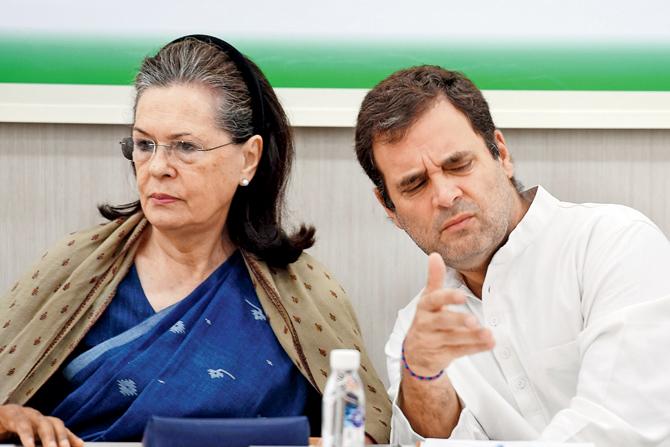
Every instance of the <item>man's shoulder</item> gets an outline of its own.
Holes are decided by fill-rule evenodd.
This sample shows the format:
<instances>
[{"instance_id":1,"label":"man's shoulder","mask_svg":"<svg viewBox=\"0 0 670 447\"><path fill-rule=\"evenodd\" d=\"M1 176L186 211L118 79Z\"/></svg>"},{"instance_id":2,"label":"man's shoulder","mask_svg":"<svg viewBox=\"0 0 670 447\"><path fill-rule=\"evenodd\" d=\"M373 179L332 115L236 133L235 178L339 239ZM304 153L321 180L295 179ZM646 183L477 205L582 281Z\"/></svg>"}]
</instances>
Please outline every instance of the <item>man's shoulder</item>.
<instances>
[{"instance_id":1,"label":"man's shoulder","mask_svg":"<svg viewBox=\"0 0 670 447\"><path fill-rule=\"evenodd\" d=\"M614 233L623 229L639 225L657 227L648 217L641 212L633 208L623 205L617 204L595 203L578 203L560 202L559 205L561 219L571 227L574 226L590 232L599 231Z\"/></svg>"},{"instance_id":2,"label":"man's shoulder","mask_svg":"<svg viewBox=\"0 0 670 447\"><path fill-rule=\"evenodd\" d=\"M655 245L659 247L667 245L668 240L664 232L645 215L639 211L630 207L617 204L585 203L577 204L561 202L559 211L546 230L544 239L555 248L558 243L564 254L575 253L592 253L611 254L615 247L625 247L632 244L640 249ZM568 247L573 247L577 252L570 251Z\"/></svg>"},{"instance_id":3,"label":"man's shoulder","mask_svg":"<svg viewBox=\"0 0 670 447\"><path fill-rule=\"evenodd\" d=\"M571 223L576 223L582 226L596 225L605 220L611 225L619 225L624 226L641 222L654 225L648 217L641 212L631 207L622 204L590 202L578 203L565 201L555 197L548 191L540 186L528 190L523 194L533 194L533 205L538 200L543 213L549 213L552 223L567 225Z\"/></svg>"},{"instance_id":4,"label":"man's shoulder","mask_svg":"<svg viewBox=\"0 0 670 447\"><path fill-rule=\"evenodd\" d=\"M626 205L610 203L598 203L592 202L578 203L564 202L559 202L560 209L587 217L597 218L603 216L615 218L622 220L627 220L642 219L649 220L644 214L637 210Z\"/></svg>"}]
</instances>

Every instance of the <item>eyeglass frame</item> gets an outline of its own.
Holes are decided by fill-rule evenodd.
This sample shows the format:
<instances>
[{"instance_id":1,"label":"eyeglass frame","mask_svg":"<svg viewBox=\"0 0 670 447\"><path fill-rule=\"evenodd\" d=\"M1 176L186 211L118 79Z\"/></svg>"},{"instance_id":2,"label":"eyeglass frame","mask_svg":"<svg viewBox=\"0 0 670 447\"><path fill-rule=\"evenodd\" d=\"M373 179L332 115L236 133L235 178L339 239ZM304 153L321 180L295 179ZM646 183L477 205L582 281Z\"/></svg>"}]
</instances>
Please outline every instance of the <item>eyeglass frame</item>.
<instances>
[{"instance_id":1,"label":"eyeglass frame","mask_svg":"<svg viewBox=\"0 0 670 447\"><path fill-rule=\"evenodd\" d=\"M149 138L144 138L144 140L149 141L153 144L153 148L152 153L148 160L152 158L157 152L158 147L165 147L167 152L171 153L176 150L174 145L181 143L187 143L197 148L192 150L195 152L206 152L236 144L234 140L227 143L209 148L204 148L197 143L180 140L173 141L169 144L160 144ZM135 144L133 137L125 137L119 142L123 156L130 161L135 162L132 155L134 150Z\"/></svg>"}]
</instances>

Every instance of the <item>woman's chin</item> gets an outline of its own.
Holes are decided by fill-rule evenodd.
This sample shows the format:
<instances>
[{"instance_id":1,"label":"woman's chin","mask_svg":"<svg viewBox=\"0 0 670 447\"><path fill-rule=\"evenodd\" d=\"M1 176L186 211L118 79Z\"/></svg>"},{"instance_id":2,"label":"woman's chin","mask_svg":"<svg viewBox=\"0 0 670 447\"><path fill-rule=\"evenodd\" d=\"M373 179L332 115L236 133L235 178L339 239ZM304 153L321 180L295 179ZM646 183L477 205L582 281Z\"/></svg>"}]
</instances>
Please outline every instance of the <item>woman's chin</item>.
<instances>
[{"instance_id":1,"label":"woman's chin","mask_svg":"<svg viewBox=\"0 0 670 447\"><path fill-rule=\"evenodd\" d=\"M157 212L150 210L149 212L145 212L145 216L151 225L156 229L160 231L170 231L182 228L188 224L188 220L181 216L174 213L166 212L163 210Z\"/></svg>"}]
</instances>

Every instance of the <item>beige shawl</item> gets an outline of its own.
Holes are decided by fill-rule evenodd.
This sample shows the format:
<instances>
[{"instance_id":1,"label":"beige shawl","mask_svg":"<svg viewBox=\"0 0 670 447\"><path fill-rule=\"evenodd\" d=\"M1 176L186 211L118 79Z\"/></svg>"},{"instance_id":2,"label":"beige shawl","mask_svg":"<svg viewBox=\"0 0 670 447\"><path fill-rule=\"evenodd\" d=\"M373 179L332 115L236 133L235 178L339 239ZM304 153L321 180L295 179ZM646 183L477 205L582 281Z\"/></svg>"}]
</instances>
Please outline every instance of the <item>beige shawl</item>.
<instances>
[{"instance_id":1,"label":"beige shawl","mask_svg":"<svg viewBox=\"0 0 670 447\"><path fill-rule=\"evenodd\" d=\"M23 404L41 387L79 343L113 298L118 285L132 265L141 233L148 224L142 213L69 235L46 252L33 268L13 286L10 292L0 300L0 402ZM366 432L379 443L388 443L391 409L385 390L364 349L359 326L349 300L341 287L319 263L306 253L285 269L273 269L248 253L243 253L255 289L272 328L282 346L297 367L315 388L323 392L328 372L328 352L337 348L353 348L361 351L361 376L366 388Z\"/></svg>"}]
</instances>

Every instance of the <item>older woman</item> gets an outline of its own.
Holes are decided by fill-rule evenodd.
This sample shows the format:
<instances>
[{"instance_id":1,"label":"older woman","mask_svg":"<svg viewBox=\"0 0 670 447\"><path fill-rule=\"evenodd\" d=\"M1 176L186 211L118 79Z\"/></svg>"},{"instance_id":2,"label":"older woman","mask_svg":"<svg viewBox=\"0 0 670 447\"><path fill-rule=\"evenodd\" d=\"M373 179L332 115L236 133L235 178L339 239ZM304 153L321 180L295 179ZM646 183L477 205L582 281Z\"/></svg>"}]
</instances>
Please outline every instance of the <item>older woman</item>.
<instances>
[{"instance_id":1,"label":"older woman","mask_svg":"<svg viewBox=\"0 0 670 447\"><path fill-rule=\"evenodd\" d=\"M178 39L144 61L136 80L135 117L131 137L122 141L123 154L132 161L140 201L118 207L102 206L100 211L110 222L72 235L52 247L0 303L0 402L0 436L18 435L24 445L32 445L38 436L44 445L79 445L82 439L102 441L139 440L149 416L236 417L314 415L327 375L327 352L336 347L362 348L363 344L354 313L344 292L327 271L303 250L313 245L314 229L303 226L295 234L287 234L280 223L286 181L294 152L287 119L269 83L257 67L228 44L213 37L199 35ZM377 442L387 442L390 403L368 358L363 351L361 376L366 384L367 412L366 433Z\"/></svg>"}]
</instances>

